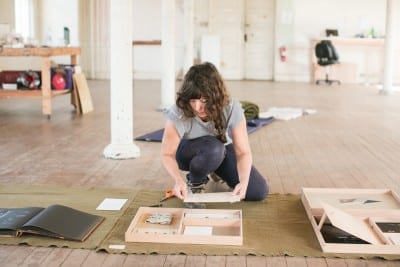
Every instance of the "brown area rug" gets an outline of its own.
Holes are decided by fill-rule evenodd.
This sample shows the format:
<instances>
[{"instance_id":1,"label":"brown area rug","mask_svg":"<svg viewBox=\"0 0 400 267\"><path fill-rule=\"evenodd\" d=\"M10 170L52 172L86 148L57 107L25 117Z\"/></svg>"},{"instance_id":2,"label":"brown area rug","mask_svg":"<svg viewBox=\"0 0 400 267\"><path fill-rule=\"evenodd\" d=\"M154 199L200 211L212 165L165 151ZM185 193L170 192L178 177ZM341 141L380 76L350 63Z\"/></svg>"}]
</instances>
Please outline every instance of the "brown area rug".
<instances>
[{"instance_id":1,"label":"brown area rug","mask_svg":"<svg viewBox=\"0 0 400 267\"><path fill-rule=\"evenodd\" d=\"M135 242L129 243L124 242L124 235L138 208L142 206L149 206L155 204L163 197L163 193L159 191L145 191L141 190L136 196L134 200L115 226L100 245L99 250L103 250L111 253L156 254L214 255L249 255L282 256L282 255L311 257L370 258L400 259L400 255L368 255L323 253L318 242L300 199L300 195L293 195L271 194L265 201L259 202L221 203L207 204L208 209L242 209L243 215L243 246L207 245L173 244ZM175 198L163 202L163 207L170 207L183 208L182 202ZM109 245L125 245L125 249L111 249Z\"/></svg>"},{"instance_id":2,"label":"brown area rug","mask_svg":"<svg viewBox=\"0 0 400 267\"><path fill-rule=\"evenodd\" d=\"M50 246L76 248L95 249L110 231L133 199L137 191L118 189L100 189L78 188L70 188L59 186L50 186L0 185L0 208L13 208L37 206L38 207L46 207L55 204L61 204L76 209L105 217L105 219L101 224L84 242L70 241L34 235L24 235L20 237L0 237L0 244L7 245L15 245L24 244L34 246L41 246L46 247ZM104 198L127 198L128 201L121 211L96 211L96 207L102 202Z\"/></svg>"},{"instance_id":3,"label":"brown area rug","mask_svg":"<svg viewBox=\"0 0 400 267\"><path fill-rule=\"evenodd\" d=\"M150 243L125 243L124 234L139 207L156 204L162 198L164 193L160 191L117 189L110 189L70 188L58 186L42 186L0 185L0 206L5 208L35 206L46 207L53 204L59 204L106 217L102 224L83 242L68 241L52 238L29 235L16 238L0 237L0 244L12 245L25 244L33 246L48 246L93 249L115 253L142 254L174 254L197 255L252 255L279 256L283 255L313 257L363 258L367 259L376 257L388 259L400 259L400 255L371 255L323 253L316 238L300 199L300 195L293 195L271 194L265 201L259 202L221 203L207 204L208 209L241 209L243 213L243 246L201 245ZM121 211L97 211L95 209L105 197L112 198L128 198L127 202ZM162 203L164 207L184 208L181 200L174 198ZM111 249L109 245L125 245L125 249Z\"/></svg>"}]
</instances>

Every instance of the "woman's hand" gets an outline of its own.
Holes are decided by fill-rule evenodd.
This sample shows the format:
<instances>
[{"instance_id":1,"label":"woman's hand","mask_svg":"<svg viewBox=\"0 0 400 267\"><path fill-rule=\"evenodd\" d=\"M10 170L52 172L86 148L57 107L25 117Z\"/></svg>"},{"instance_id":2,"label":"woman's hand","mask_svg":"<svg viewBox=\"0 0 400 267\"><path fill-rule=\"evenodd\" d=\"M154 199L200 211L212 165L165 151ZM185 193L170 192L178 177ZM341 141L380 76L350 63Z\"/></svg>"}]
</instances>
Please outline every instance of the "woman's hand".
<instances>
[{"instance_id":1,"label":"woman's hand","mask_svg":"<svg viewBox=\"0 0 400 267\"><path fill-rule=\"evenodd\" d=\"M174 192L175 196L182 200L184 199L187 194L187 184L183 181L178 181L180 182L176 182L173 191L174 189Z\"/></svg>"},{"instance_id":2,"label":"woman's hand","mask_svg":"<svg viewBox=\"0 0 400 267\"><path fill-rule=\"evenodd\" d=\"M239 195L241 200L245 199L246 195L247 188L248 184L247 182L241 182L237 184L234 189L232 193L234 195Z\"/></svg>"}]
</instances>

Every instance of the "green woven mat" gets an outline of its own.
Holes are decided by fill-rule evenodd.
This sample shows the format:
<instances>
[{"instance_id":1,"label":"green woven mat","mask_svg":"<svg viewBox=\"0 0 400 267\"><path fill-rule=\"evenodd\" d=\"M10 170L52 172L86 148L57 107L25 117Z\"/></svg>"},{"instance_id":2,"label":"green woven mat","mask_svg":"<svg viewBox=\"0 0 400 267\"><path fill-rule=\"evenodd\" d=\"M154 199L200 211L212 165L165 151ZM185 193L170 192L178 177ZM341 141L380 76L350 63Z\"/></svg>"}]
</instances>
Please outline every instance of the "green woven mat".
<instances>
[{"instance_id":1,"label":"green woven mat","mask_svg":"<svg viewBox=\"0 0 400 267\"><path fill-rule=\"evenodd\" d=\"M59 204L93 214L104 216L105 220L101 224L84 242L70 241L34 235L24 235L20 237L0 237L0 244L7 245L12 245L25 244L33 246L41 246L46 247L50 246L91 249L95 249L110 231L129 205L137 192L132 190L111 189L70 188L59 186L52 186L42 185L38 186L24 185L0 185L0 208L7 208L27 207L31 206L46 207L55 204ZM104 198L127 198L128 201L121 211L97 211L96 207L102 202Z\"/></svg>"},{"instance_id":2,"label":"green woven mat","mask_svg":"<svg viewBox=\"0 0 400 267\"><path fill-rule=\"evenodd\" d=\"M44 186L0 185L0 206L5 208L35 206L46 207L53 204L59 204L106 217L105 221L83 242L68 241L31 235L15 238L0 237L0 244L16 245L21 244L46 247L51 246L102 250L112 253L145 254L175 254L198 255L255 255L278 256L286 255L293 256L319 257L358 258L371 258L400 259L400 255L370 255L322 253L319 245L300 199L300 195L293 195L271 194L265 201L257 202L223 203L207 204L208 209L241 209L243 213L243 246L207 245L168 244L156 243L124 243L124 234L139 207L156 204L163 195L161 191L113 189L70 188L58 186ZM104 198L127 198L128 202L121 211L96 211L96 208ZM175 198L163 203L164 207L172 207L183 208L182 202ZM125 249L111 249L109 245L125 245Z\"/></svg>"},{"instance_id":3,"label":"green woven mat","mask_svg":"<svg viewBox=\"0 0 400 267\"><path fill-rule=\"evenodd\" d=\"M109 234L101 244L99 249L114 253L155 254L213 255L251 255L280 256L284 255L295 256L318 257L361 258L368 258L379 257L389 259L399 259L400 255L363 255L323 253L318 242L303 206L299 195L279 194L271 194L265 201L259 202L221 203L207 204L208 209L241 209L243 214L243 246L207 245L171 244L156 243L124 242L124 234L139 207L154 205L164 194L159 191L145 191L141 190L137 195L131 205L119 220ZM175 198L165 201L162 207L170 207L183 208L182 202ZM125 245L125 249L111 249L109 245Z\"/></svg>"}]
</instances>

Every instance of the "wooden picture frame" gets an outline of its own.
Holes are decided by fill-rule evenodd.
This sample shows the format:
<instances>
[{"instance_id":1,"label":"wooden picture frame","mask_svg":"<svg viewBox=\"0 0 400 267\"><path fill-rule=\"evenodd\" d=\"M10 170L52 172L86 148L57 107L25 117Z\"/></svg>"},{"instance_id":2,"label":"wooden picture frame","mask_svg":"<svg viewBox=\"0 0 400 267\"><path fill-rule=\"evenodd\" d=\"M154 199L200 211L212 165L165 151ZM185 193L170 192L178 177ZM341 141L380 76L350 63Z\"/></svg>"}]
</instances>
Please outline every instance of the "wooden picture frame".
<instances>
[{"instance_id":1,"label":"wooden picture frame","mask_svg":"<svg viewBox=\"0 0 400 267\"><path fill-rule=\"evenodd\" d=\"M302 188L302 194L301 199L323 252L336 253L390 254L400 254L400 198L394 191L387 189L344 189L322 188Z\"/></svg>"},{"instance_id":2,"label":"wooden picture frame","mask_svg":"<svg viewBox=\"0 0 400 267\"><path fill-rule=\"evenodd\" d=\"M125 242L143 242L166 243L204 244L225 245L243 245L242 210L200 209L163 208L153 207L140 207L130 224L125 234ZM168 224L152 223L146 222L151 215L172 215L172 220Z\"/></svg>"}]
</instances>

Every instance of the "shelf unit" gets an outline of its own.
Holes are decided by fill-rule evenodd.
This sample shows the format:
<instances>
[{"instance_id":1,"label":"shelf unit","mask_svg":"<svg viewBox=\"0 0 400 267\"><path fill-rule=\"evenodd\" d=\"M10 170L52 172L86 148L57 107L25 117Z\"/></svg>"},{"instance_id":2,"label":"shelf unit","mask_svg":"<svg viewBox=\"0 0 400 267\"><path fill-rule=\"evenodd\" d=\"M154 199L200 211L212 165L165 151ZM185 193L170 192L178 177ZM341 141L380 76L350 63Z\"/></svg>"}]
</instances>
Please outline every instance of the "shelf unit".
<instances>
[{"instance_id":1,"label":"shelf unit","mask_svg":"<svg viewBox=\"0 0 400 267\"><path fill-rule=\"evenodd\" d=\"M80 47L37 47L33 48L0 48L0 56L5 57L40 57L42 62L41 72L42 82L41 90L0 90L0 99L11 98L25 98L42 99L42 114L50 118L52 113L51 99L54 97L70 93L72 90L51 90L51 75L50 70L51 66L50 61L50 57L61 56L70 56L70 65L77 65L77 58L81 51ZM71 94L71 104L77 103L75 102L73 94Z\"/></svg>"}]
</instances>

